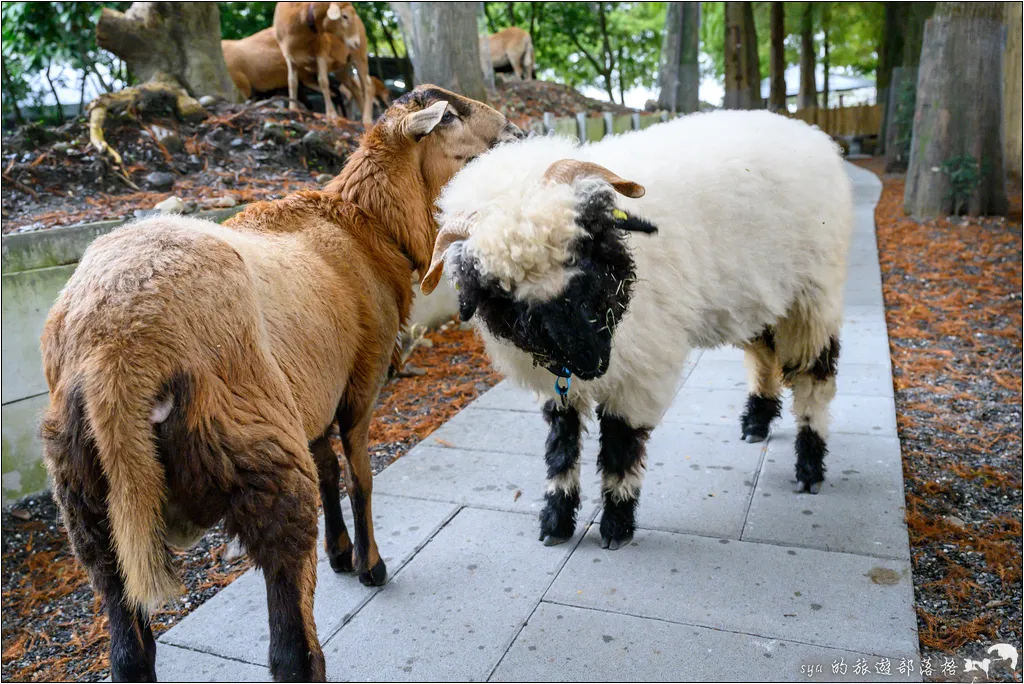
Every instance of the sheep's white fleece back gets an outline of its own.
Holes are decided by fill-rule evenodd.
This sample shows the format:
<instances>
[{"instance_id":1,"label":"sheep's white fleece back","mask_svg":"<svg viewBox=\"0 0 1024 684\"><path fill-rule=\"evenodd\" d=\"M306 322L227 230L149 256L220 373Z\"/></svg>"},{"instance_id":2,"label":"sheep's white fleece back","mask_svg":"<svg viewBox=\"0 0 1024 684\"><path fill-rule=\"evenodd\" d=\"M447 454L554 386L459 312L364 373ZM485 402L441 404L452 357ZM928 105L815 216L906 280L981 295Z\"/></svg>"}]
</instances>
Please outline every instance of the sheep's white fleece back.
<instances>
[{"instance_id":1,"label":"sheep's white fleece back","mask_svg":"<svg viewBox=\"0 0 1024 684\"><path fill-rule=\"evenodd\" d=\"M469 164L448 184L439 201L442 225L448 217L476 212L480 219L464 248L489 261L494 272L510 269L495 260L537 259L536 245L547 243L550 254L562 254L572 231L561 218L574 196L563 188L545 189L540 180L550 164L565 157L594 162L647 189L641 199L618 198L620 207L653 223L659 231L656 235L628 234L638 276L629 308L615 331L609 372L595 381L573 381L573 404L588 414L594 401L638 424L656 425L674 397L689 348L745 343L791 312L804 312L814 327L839 330L846 257L852 220L851 186L837 147L826 134L799 121L762 111L720 111L689 116L580 147L566 138L536 138L496 148ZM553 397L551 373L533 366L530 356L480 327L490 354L500 371L536 391Z\"/></svg>"}]
</instances>

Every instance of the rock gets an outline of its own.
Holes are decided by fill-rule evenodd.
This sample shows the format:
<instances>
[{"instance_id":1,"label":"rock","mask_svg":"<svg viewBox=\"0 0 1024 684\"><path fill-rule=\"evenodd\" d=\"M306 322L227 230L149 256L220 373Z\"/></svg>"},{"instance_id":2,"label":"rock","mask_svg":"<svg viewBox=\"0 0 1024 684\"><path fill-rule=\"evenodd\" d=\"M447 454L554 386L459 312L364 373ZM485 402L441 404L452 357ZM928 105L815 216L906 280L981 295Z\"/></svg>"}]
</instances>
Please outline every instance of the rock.
<instances>
[{"instance_id":1,"label":"rock","mask_svg":"<svg viewBox=\"0 0 1024 684\"><path fill-rule=\"evenodd\" d=\"M197 210L199 205L196 201L192 200L185 201L184 213L189 214L193 213Z\"/></svg>"},{"instance_id":2,"label":"rock","mask_svg":"<svg viewBox=\"0 0 1024 684\"><path fill-rule=\"evenodd\" d=\"M245 141L242 137L237 137L232 140L230 144L231 147L236 148L241 147L245 145Z\"/></svg>"},{"instance_id":3,"label":"rock","mask_svg":"<svg viewBox=\"0 0 1024 684\"><path fill-rule=\"evenodd\" d=\"M330 182L334 177L332 174L322 173L316 176L315 181L319 184L324 185Z\"/></svg>"},{"instance_id":4,"label":"rock","mask_svg":"<svg viewBox=\"0 0 1024 684\"><path fill-rule=\"evenodd\" d=\"M943 517L946 522L959 529L963 529L967 526L964 520L956 516L948 515Z\"/></svg>"},{"instance_id":5,"label":"rock","mask_svg":"<svg viewBox=\"0 0 1024 684\"><path fill-rule=\"evenodd\" d=\"M161 213L159 210L151 209L145 210L139 209L133 210L133 217L137 219L141 219L153 216L159 215ZM128 215L123 218L128 218Z\"/></svg>"},{"instance_id":6,"label":"rock","mask_svg":"<svg viewBox=\"0 0 1024 684\"><path fill-rule=\"evenodd\" d=\"M154 189L159 190L163 190L171 188L174 185L175 179L174 175L166 172L152 172L145 177L146 183Z\"/></svg>"},{"instance_id":7,"label":"rock","mask_svg":"<svg viewBox=\"0 0 1024 684\"><path fill-rule=\"evenodd\" d=\"M199 98L199 102L202 106L207 107L211 107L217 103L217 97L210 95L206 95Z\"/></svg>"},{"instance_id":8,"label":"rock","mask_svg":"<svg viewBox=\"0 0 1024 684\"><path fill-rule=\"evenodd\" d=\"M69 143L63 142L58 142L53 145L51 149L54 153L61 154L65 154L71 149Z\"/></svg>"},{"instance_id":9,"label":"rock","mask_svg":"<svg viewBox=\"0 0 1024 684\"><path fill-rule=\"evenodd\" d=\"M225 195L209 201L206 205L210 208L229 208L237 206L238 202L234 196L230 195Z\"/></svg>"},{"instance_id":10,"label":"rock","mask_svg":"<svg viewBox=\"0 0 1024 684\"><path fill-rule=\"evenodd\" d=\"M162 213L173 213L177 214L184 213L185 209L185 204L183 200L176 196L172 196L155 205L154 209L155 209Z\"/></svg>"},{"instance_id":11,"label":"rock","mask_svg":"<svg viewBox=\"0 0 1024 684\"><path fill-rule=\"evenodd\" d=\"M260 140L272 140L277 143L281 143L286 142L288 138L287 131L279 122L268 121L263 124L260 134Z\"/></svg>"},{"instance_id":12,"label":"rock","mask_svg":"<svg viewBox=\"0 0 1024 684\"><path fill-rule=\"evenodd\" d=\"M193 154L188 157L188 163L195 165L201 165L202 161L198 155Z\"/></svg>"},{"instance_id":13,"label":"rock","mask_svg":"<svg viewBox=\"0 0 1024 684\"><path fill-rule=\"evenodd\" d=\"M12 508L10 512L12 516L20 520L25 521L29 520L32 516L29 511L21 508Z\"/></svg>"},{"instance_id":14,"label":"rock","mask_svg":"<svg viewBox=\"0 0 1024 684\"><path fill-rule=\"evenodd\" d=\"M175 131L159 126L154 125L152 129L155 139L167 149L171 154L183 152L184 148L184 143Z\"/></svg>"}]
</instances>

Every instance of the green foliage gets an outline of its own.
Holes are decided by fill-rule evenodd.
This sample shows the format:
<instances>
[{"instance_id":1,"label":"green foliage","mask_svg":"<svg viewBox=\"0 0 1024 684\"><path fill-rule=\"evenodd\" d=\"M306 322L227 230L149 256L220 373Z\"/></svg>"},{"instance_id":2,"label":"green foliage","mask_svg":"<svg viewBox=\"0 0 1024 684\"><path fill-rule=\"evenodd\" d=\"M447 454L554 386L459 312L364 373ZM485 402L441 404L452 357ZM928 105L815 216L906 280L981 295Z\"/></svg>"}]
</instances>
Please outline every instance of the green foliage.
<instances>
[{"instance_id":1,"label":"green foliage","mask_svg":"<svg viewBox=\"0 0 1024 684\"><path fill-rule=\"evenodd\" d=\"M832 68L846 69L857 74L873 73L877 67L877 53L884 16L884 5L880 2L829 2L829 12L823 12L822 3L814 3L814 22L815 52L819 59L822 53L823 18L827 16L830 48L830 63ZM709 56L704 75L720 80L724 75L724 2L701 2L700 50ZM799 63L799 38L800 24L807 2L785 2L784 6L786 39L784 44L787 65ZM754 2L754 14L762 79L768 77L770 69L770 2Z\"/></svg>"},{"instance_id":2,"label":"green foliage","mask_svg":"<svg viewBox=\"0 0 1024 684\"><path fill-rule=\"evenodd\" d=\"M893 138L893 143L897 150L896 154L899 159L908 160L912 141L914 115L916 103L916 80L911 78L905 78L901 81L899 89L896 94L896 106L892 116L892 122L896 132Z\"/></svg>"},{"instance_id":3,"label":"green foliage","mask_svg":"<svg viewBox=\"0 0 1024 684\"><path fill-rule=\"evenodd\" d=\"M271 26L273 21L275 2L218 2L219 6L222 38L234 40L247 37Z\"/></svg>"},{"instance_id":4,"label":"green foliage","mask_svg":"<svg viewBox=\"0 0 1024 684\"><path fill-rule=\"evenodd\" d=\"M947 177L949 181L949 189L944 198L953 202L953 215L959 215L982 181L983 171L974 156L967 154L951 157L942 163L941 170Z\"/></svg>"},{"instance_id":5,"label":"green foliage","mask_svg":"<svg viewBox=\"0 0 1024 684\"><path fill-rule=\"evenodd\" d=\"M576 87L585 85L600 87L621 98L624 91L636 86L652 87L656 84L666 9L665 2L565 2L487 2L485 6L487 26L493 33L514 23L521 28L532 31L538 74L550 70L556 80ZM601 25L602 10L605 18L604 31Z\"/></svg>"}]
</instances>

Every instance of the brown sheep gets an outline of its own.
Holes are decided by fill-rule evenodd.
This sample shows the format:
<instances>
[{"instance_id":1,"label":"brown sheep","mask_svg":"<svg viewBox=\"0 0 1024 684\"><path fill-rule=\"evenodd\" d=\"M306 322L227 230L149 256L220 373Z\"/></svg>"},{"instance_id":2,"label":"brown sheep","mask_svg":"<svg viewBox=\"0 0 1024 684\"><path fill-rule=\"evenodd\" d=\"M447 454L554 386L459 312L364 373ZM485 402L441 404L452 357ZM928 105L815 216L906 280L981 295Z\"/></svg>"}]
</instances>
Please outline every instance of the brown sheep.
<instances>
[{"instance_id":1,"label":"brown sheep","mask_svg":"<svg viewBox=\"0 0 1024 684\"><path fill-rule=\"evenodd\" d=\"M40 342L51 400L42 424L45 459L74 553L87 571L109 617L113 680L155 680L155 645L147 613L181 588L167 547L187 545L219 521L242 542L266 578L270 624L269 665L275 680L324 680L325 668L312 613L316 578L317 486L324 506L327 552L335 572L355 570L365 585L381 585L387 572L374 539L371 511L372 474L366 446L371 413L412 300L411 276L428 268L437 227L431 211L442 186L471 159L498 143L524 135L491 107L426 84L398 99L364 138L341 174L322 191L302 191L278 201L253 204L224 225L183 217L161 216L121 228L93 242L49 314ZM338 488L340 467L326 436L336 418L345 452L346 482L354 515L354 545L342 520Z\"/></svg>"}]
</instances>

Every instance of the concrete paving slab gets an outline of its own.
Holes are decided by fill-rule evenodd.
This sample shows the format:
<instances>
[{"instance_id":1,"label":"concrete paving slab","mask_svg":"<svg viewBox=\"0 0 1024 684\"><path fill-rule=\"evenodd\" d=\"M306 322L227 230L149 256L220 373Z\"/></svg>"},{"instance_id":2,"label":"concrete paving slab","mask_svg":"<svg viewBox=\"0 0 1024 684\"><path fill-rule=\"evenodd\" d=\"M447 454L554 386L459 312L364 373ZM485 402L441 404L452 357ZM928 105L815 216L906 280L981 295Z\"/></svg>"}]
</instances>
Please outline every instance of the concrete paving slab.
<instances>
[{"instance_id":1,"label":"concrete paving slab","mask_svg":"<svg viewBox=\"0 0 1024 684\"><path fill-rule=\"evenodd\" d=\"M265 581L262 573L251 570L225 588L161 637L160 642L260 665L266 665L269 636ZM448 503L398 498L374 494L374 527L378 546L392 575L452 516L458 506ZM348 617L370 599L376 590L364 587L355 575L334 573L324 558L319 562L314 614L320 640L324 641L336 632ZM343 509L350 532L352 523L347 501L342 501Z\"/></svg>"},{"instance_id":2,"label":"concrete paving slab","mask_svg":"<svg viewBox=\"0 0 1024 684\"><path fill-rule=\"evenodd\" d=\"M702 425L732 426L738 433L740 416L745 406L746 390L704 389L684 387L663 419L668 422ZM887 397L876 397L837 395L831 404L832 432L884 436L896 433L894 400ZM773 424L774 431L795 432L795 423L791 410L791 401L785 401L782 417Z\"/></svg>"},{"instance_id":3,"label":"concrete paving slab","mask_svg":"<svg viewBox=\"0 0 1024 684\"><path fill-rule=\"evenodd\" d=\"M542 454L512 454L426 446L421 445L413 449L375 478L374 491L388 494L456 503L484 508L536 514L543 508L546 480L546 467ZM585 452L581 470L581 499L585 505L597 505L600 501L600 477L596 474L594 452Z\"/></svg>"},{"instance_id":4,"label":"concrete paving slab","mask_svg":"<svg viewBox=\"0 0 1024 684\"><path fill-rule=\"evenodd\" d=\"M890 657L916 653L918 644L910 567L906 562L815 550L709 538L640 529L633 543L617 551L601 550L599 533L595 525L584 538L544 598L548 601L761 636Z\"/></svg>"},{"instance_id":5,"label":"concrete paving slab","mask_svg":"<svg viewBox=\"0 0 1024 684\"><path fill-rule=\"evenodd\" d=\"M478 398L467 407L471 409L492 409L521 411L539 413L541 409L541 404L534 392L522 388L508 380L503 380Z\"/></svg>"},{"instance_id":6,"label":"concrete paving slab","mask_svg":"<svg viewBox=\"0 0 1024 684\"><path fill-rule=\"evenodd\" d=\"M794 494L797 488L794 472L795 457L792 437L772 435L743 532L743 541L762 541L834 551L909 560L909 551L905 518L905 501L898 439L855 435L833 434L828 442L827 473L822 492L816 496Z\"/></svg>"},{"instance_id":7,"label":"concrete paving slab","mask_svg":"<svg viewBox=\"0 0 1024 684\"><path fill-rule=\"evenodd\" d=\"M739 539L765 444L747 444L739 439L738 429L665 423L654 430L648 445L648 466L637 515L637 523L641 527L727 538Z\"/></svg>"},{"instance_id":8,"label":"concrete paving slab","mask_svg":"<svg viewBox=\"0 0 1024 684\"><path fill-rule=\"evenodd\" d=\"M269 668L228 659L188 649L181 648L164 643L158 643L156 661L157 679L164 682L272 682Z\"/></svg>"},{"instance_id":9,"label":"concrete paving slab","mask_svg":"<svg viewBox=\"0 0 1024 684\"><path fill-rule=\"evenodd\" d=\"M837 395L848 396L870 396L893 397L893 389L889 365L846 363L841 356L839 364L837 379ZM726 361L704 360L696 368L687 381L685 387L693 389L726 389L747 392L746 368L741 361Z\"/></svg>"},{"instance_id":10,"label":"concrete paving slab","mask_svg":"<svg viewBox=\"0 0 1024 684\"><path fill-rule=\"evenodd\" d=\"M921 681L916 677L898 676L899 659L889 661L890 675L877 674L875 665L884 666L879 657L788 641L542 602L493 675L490 681L615 681L638 682L655 681L732 682L761 681L786 682L871 681ZM853 677L853 668L861 661L869 670L869 675ZM833 672L833 666L838 670L845 666L846 676ZM914 670L920 669L914 656Z\"/></svg>"},{"instance_id":11,"label":"concrete paving slab","mask_svg":"<svg viewBox=\"0 0 1024 684\"><path fill-rule=\"evenodd\" d=\"M428 446L531 455L542 459L548 427L540 413L528 412L517 410L486 410L467 407L424 440L421 444ZM597 455L597 432L592 424L589 432L584 432L584 451Z\"/></svg>"},{"instance_id":12,"label":"concrete paving slab","mask_svg":"<svg viewBox=\"0 0 1024 684\"><path fill-rule=\"evenodd\" d=\"M465 508L379 593L324 647L329 679L337 681L485 681L528 618L573 547L571 543L546 548L537 541L536 519L531 515Z\"/></svg>"}]
</instances>

